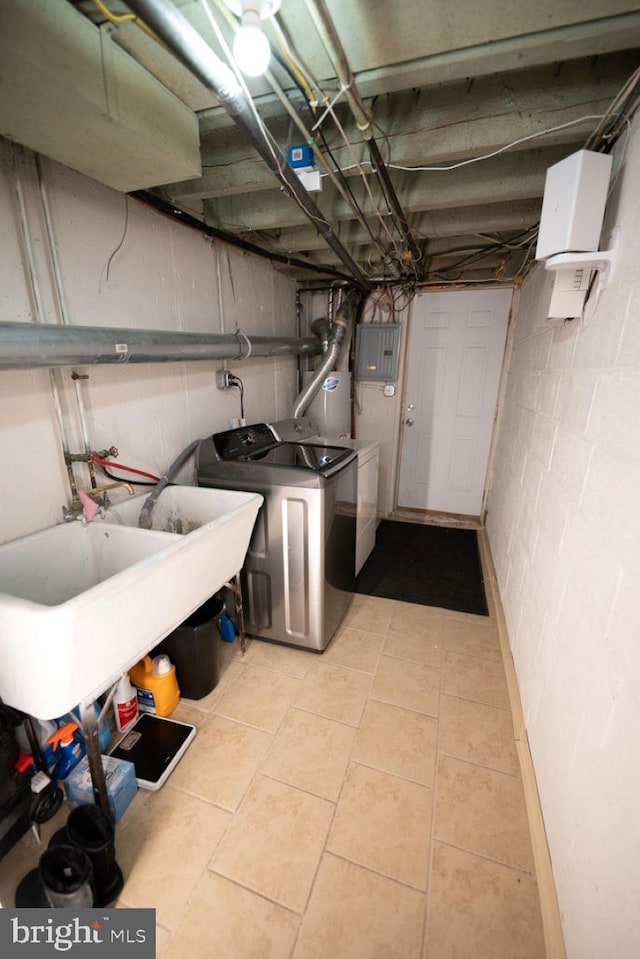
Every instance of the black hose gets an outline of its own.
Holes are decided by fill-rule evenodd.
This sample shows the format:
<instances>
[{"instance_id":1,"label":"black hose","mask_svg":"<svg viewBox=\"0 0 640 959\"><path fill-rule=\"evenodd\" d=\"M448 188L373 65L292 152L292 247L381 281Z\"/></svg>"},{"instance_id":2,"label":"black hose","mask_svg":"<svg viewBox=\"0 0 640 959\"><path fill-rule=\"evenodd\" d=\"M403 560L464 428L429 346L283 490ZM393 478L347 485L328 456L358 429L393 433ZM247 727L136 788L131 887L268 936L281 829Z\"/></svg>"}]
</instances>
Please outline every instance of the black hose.
<instances>
[{"instance_id":1,"label":"black hose","mask_svg":"<svg viewBox=\"0 0 640 959\"><path fill-rule=\"evenodd\" d=\"M157 481L153 480L146 481L142 480L137 480L126 478L126 480L113 474L109 470L104 467L100 467L105 475L109 478L117 482L127 482L127 484L132 486L151 487L156 485Z\"/></svg>"}]
</instances>

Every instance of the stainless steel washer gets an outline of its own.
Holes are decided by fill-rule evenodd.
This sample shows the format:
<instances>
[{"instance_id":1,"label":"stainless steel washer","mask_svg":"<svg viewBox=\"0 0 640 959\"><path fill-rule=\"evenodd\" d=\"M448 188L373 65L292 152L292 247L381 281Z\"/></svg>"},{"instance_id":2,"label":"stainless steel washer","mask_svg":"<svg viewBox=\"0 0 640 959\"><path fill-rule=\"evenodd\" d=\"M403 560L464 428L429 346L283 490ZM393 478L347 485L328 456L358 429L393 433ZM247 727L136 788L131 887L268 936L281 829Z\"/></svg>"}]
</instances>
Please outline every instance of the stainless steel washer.
<instances>
[{"instance_id":1,"label":"stainless steel washer","mask_svg":"<svg viewBox=\"0 0 640 959\"><path fill-rule=\"evenodd\" d=\"M279 441L272 428L264 423L212 435L201 442L197 456L198 484L204 486L260 492L265 500L256 521L243 572L245 607L245 627L248 634L262 639L321 652L332 638L349 606L355 579L357 456L353 450L320 443Z\"/></svg>"}]
</instances>

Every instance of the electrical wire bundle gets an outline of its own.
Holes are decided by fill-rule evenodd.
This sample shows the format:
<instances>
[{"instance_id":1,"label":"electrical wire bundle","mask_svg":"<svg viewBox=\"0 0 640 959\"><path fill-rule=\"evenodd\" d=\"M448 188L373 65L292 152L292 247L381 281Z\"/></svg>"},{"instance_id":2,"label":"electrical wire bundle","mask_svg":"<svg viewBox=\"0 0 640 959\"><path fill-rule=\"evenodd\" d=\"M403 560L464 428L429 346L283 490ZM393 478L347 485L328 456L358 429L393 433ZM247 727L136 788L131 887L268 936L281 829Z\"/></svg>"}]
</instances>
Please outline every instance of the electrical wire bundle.
<instances>
[{"instance_id":1,"label":"electrical wire bundle","mask_svg":"<svg viewBox=\"0 0 640 959\"><path fill-rule=\"evenodd\" d=\"M242 421L244 421L244 387L241 378L229 372L226 376L230 387L239 389L240 395L240 408Z\"/></svg>"},{"instance_id":2,"label":"electrical wire bundle","mask_svg":"<svg viewBox=\"0 0 640 959\"><path fill-rule=\"evenodd\" d=\"M525 267L529 264L529 259L537 239L538 227L537 223L506 239L494 238L481 234L476 234L477 238L491 240L489 244L470 249L466 248L453 248L448 252L452 254L459 252L467 254L453 263L440 269L427 271L426 277L434 277L449 281L453 278L449 275L457 270L458 274L454 279L459 280L464 276L464 269L473 265L494 253L504 252L505 254L501 267L494 268L494 279L513 280L524 274ZM526 247L524 258L512 276L507 278L503 275L507 264L516 251L520 251ZM439 253L439 257L447 253Z\"/></svg>"}]
</instances>

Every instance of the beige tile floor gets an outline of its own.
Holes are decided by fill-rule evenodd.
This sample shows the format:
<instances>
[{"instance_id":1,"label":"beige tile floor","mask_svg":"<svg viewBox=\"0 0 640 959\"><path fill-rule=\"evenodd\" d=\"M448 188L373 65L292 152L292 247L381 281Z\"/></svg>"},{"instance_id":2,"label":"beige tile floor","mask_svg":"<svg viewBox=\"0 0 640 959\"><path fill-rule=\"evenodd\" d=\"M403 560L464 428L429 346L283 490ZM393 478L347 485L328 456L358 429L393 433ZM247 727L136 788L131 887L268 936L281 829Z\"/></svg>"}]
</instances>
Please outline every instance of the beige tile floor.
<instances>
[{"instance_id":1,"label":"beige tile floor","mask_svg":"<svg viewBox=\"0 0 640 959\"><path fill-rule=\"evenodd\" d=\"M156 907L158 927L157 952L164 959L193 955L226 959L535 959L545 956L539 901L496 622L491 619L368 597L356 597L343 627L323 656L251 640L243 657L236 645L224 648L223 676L217 688L202 701L181 703L174 716L197 724L196 740L164 787L155 793L140 791L117 827L118 858L127 879L119 905ZM30 833L0 864L0 900L12 906L15 884L40 855Z\"/></svg>"}]
</instances>

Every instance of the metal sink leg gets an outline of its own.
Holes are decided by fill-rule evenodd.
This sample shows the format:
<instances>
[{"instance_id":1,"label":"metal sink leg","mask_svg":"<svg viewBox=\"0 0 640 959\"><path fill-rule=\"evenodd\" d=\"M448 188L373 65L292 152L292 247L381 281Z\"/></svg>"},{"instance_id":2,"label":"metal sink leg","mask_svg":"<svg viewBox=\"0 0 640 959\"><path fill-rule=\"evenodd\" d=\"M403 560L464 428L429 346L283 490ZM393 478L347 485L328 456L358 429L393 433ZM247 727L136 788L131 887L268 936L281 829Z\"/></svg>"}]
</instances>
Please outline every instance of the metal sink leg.
<instances>
[{"instance_id":1,"label":"metal sink leg","mask_svg":"<svg viewBox=\"0 0 640 959\"><path fill-rule=\"evenodd\" d=\"M106 783L98 739L98 725L93 701L84 701L79 706L81 725L84 738L92 781L95 801L110 817L111 815L109 807Z\"/></svg>"}]
</instances>

